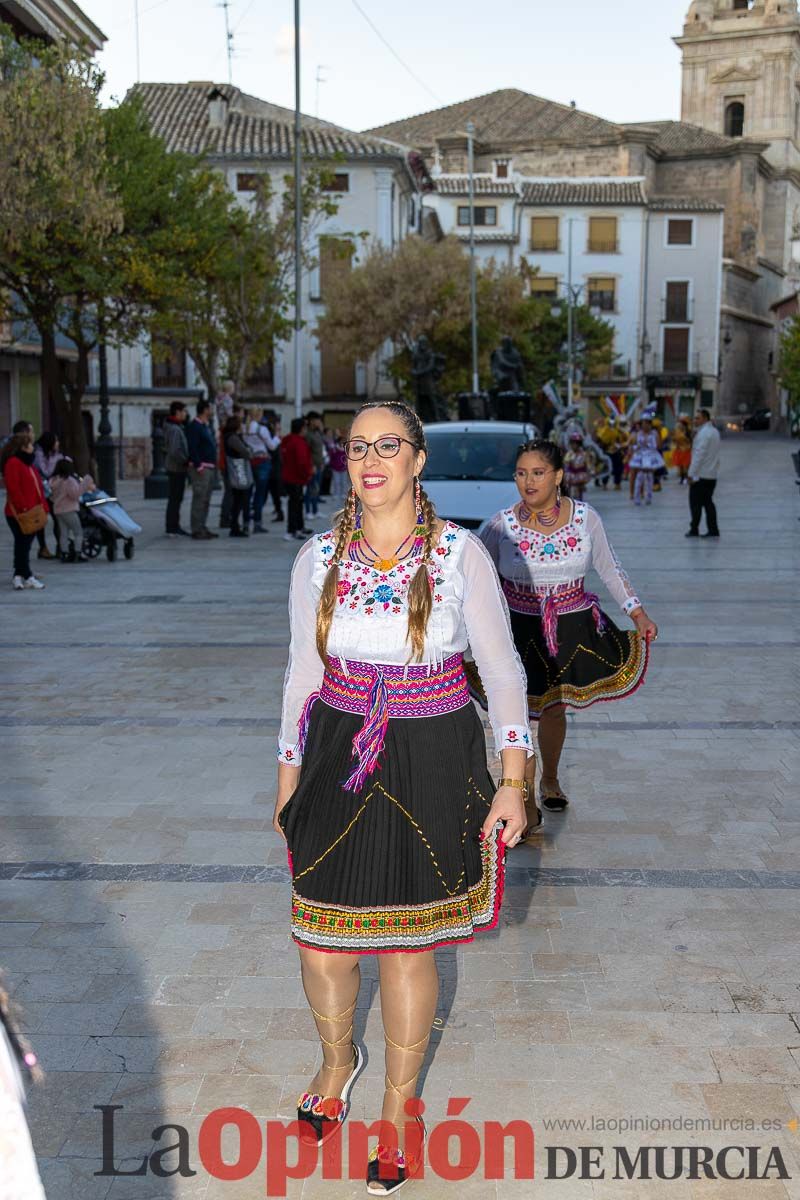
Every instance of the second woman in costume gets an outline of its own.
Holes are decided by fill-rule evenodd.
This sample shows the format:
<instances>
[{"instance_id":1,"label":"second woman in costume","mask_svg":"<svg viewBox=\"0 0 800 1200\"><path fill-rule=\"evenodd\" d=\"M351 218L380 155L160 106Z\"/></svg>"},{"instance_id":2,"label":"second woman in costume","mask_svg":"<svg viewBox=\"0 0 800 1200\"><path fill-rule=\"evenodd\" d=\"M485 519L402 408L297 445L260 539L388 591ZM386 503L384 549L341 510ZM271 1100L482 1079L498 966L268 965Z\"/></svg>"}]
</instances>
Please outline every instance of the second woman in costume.
<instances>
[{"instance_id":1,"label":"second woman in costume","mask_svg":"<svg viewBox=\"0 0 800 1200\"><path fill-rule=\"evenodd\" d=\"M559 763L566 733L566 706L581 709L600 701L618 700L634 692L644 680L649 658L649 641L658 634L613 551L598 513L589 504L564 498L560 492L565 468L559 447L548 441L537 440L521 446L514 476L521 497L518 504L495 515L483 528L480 535L495 562L510 611L514 640L526 670L530 718L537 721L542 774L540 796L544 808L560 812L569 804L559 782ZM601 608L598 597L586 588L586 575L593 566L624 614L632 619L636 630L621 630ZM480 701L484 693L477 673L472 673L473 692Z\"/></svg>"}]
</instances>

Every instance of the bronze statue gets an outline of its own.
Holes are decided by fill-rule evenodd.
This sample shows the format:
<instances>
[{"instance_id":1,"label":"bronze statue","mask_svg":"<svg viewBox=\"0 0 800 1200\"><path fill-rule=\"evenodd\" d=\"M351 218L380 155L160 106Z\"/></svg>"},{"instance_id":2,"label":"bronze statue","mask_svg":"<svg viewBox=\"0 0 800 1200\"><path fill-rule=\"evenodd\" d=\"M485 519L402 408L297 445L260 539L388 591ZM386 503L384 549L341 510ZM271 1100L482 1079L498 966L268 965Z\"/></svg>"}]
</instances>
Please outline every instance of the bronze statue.
<instances>
[{"instance_id":1,"label":"bronze statue","mask_svg":"<svg viewBox=\"0 0 800 1200\"><path fill-rule=\"evenodd\" d=\"M446 405L438 386L444 374L445 364L444 356L434 352L427 337L422 335L413 346L411 374L414 381L416 392L416 407L421 420L425 422L438 421L447 419Z\"/></svg>"},{"instance_id":2,"label":"bronze statue","mask_svg":"<svg viewBox=\"0 0 800 1200\"><path fill-rule=\"evenodd\" d=\"M524 366L522 357L510 336L504 336L499 347L492 351L490 365L494 386L495 393L511 392L520 393L525 392L525 383Z\"/></svg>"}]
</instances>

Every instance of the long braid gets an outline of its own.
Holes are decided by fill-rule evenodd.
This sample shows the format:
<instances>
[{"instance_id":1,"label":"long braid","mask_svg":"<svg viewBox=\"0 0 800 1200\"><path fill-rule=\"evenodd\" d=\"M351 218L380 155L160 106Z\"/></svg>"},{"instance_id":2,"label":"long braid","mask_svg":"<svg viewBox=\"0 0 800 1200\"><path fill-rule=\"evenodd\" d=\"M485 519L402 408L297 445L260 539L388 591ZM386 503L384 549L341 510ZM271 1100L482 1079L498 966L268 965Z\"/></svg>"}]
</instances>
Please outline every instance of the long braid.
<instances>
[{"instance_id":1,"label":"long braid","mask_svg":"<svg viewBox=\"0 0 800 1200\"><path fill-rule=\"evenodd\" d=\"M419 662L423 656L427 626L433 606L432 587L428 568L432 558L436 529L436 516L434 506L424 490L420 488L420 498L425 528L425 535L422 561L410 585L408 595L408 637L411 642L412 658Z\"/></svg>"},{"instance_id":2,"label":"long braid","mask_svg":"<svg viewBox=\"0 0 800 1200\"><path fill-rule=\"evenodd\" d=\"M336 544L323 587L317 612L316 645L320 657L327 667L328 663L327 646L336 603L339 579L339 565L352 538L356 523L357 501L355 492L351 486L340 519L336 527L338 535Z\"/></svg>"}]
</instances>

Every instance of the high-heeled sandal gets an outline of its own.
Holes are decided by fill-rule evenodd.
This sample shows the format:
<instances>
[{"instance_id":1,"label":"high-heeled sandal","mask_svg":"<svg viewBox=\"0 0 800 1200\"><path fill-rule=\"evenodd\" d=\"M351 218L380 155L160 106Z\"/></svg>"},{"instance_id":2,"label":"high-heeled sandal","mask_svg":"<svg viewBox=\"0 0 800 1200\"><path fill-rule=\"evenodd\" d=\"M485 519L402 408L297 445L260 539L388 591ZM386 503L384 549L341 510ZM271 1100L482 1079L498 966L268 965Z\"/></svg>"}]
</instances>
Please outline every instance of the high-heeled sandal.
<instances>
[{"instance_id":1,"label":"high-heeled sandal","mask_svg":"<svg viewBox=\"0 0 800 1200\"><path fill-rule=\"evenodd\" d=\"M330 1041L319 1034L324 1046L339 1047L346 1038L350 1038L353 1054L349 1063L339 1066L324 1064L329 1071L350 1070L349 1075L338 1097L329 1097L316 1093L305 1092L297 1099L297 1118L301 1128L301 1136L313 1137L319 1147L335 1134L345 1120L350 1108L349 1097L351 1089L364 1065L365 1058L361 1048L352 1040L353 1021L340 1039ZM312 1008L313 1015L320 1021L337 1022L355 1011L356 1000L340 1014L330 1017L318 1013Z\"/></svg>"},{"instance_id":2,"label":"high-heeled sandal","mask_svg":"<svg viewBox=\"0 0 800 1200\"><path fill-rule=\"evenodd\" d=\"M525 799L525 810L528 824L522 834L518 844L522 844L526 841L534 837L543 829L543 813L534 800Z\"/></svg>"},{"instance_id":3,"label":"high-heeled sandal","mask_svg":"<svg viewBox=\"0 0 800 1200\"><path fill-rule=\"evenodd\" d=\"M418 1173L422 1163L427 1135L425 1123L420 1115L414 1118L422 1127L422 1140L418 1154L406 1153L398 1148L379 1143L369 1154L367 1167L366 1190L371 1195L383 1195L395 1192ZM384 1033L385 1042L395 1048L425 1056L430 1034L410 1046L403 1046L396 1043ZM419 1072L419 1068L410 1079L398 1085L385 1073L385 1085L407 1100L401 1089L415 1082ZM417 1049L423 1042L425 1047Z\"/></svg>"}]
</instances>

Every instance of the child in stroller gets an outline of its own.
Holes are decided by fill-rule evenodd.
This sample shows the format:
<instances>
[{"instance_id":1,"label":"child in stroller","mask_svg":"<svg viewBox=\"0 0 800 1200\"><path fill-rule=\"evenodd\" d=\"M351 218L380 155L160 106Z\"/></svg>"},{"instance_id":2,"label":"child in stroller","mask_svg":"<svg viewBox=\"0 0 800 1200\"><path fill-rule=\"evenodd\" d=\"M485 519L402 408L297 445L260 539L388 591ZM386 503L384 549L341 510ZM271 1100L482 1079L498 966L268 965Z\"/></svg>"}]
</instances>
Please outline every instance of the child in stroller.
<instances>
[{"instance_id":1,"label":"child in stroller","mask_svg":"<svg viewBox=\"0 0 800 1200\"><path fill-rule=\"evenodd\" d=\"M96 490L96 486L91 476L79 477L71 460L63 458L56 463L50 482L52 493L53 510L58 530L58 548L62 562L87 562L88 558L83 552L83 530L79 514L80 500L83 493Z\"/></svg>"}]
</instances>

